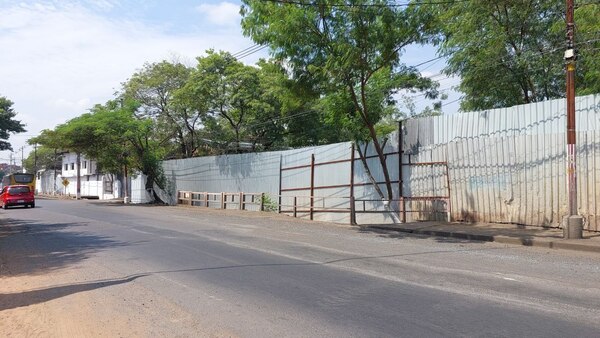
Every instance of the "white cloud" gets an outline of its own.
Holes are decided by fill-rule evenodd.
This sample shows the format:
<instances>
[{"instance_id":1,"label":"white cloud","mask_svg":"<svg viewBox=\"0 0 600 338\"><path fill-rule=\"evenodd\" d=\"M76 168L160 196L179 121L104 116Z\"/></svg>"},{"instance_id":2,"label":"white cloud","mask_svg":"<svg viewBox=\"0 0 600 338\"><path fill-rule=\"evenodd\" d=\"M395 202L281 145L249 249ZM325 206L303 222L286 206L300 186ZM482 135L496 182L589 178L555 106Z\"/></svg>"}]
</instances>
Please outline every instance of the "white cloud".
<instances>
[{"instance_id":1,"label":"white cloud","mask_svg":"<svg viewBox=\"0 0 600 338\"><path fill-rule=\"evenodd\" d=\"M240 23L241 17L239 13L240 9L239 5L228 2L222 2L216 5L210 4L202 4L196 8L199 12L206 15L206 19L210 22L217 25L222 26L238 26Z\"/></svg>"},{"instance_id":2,"label":"white cloud","mask_svg":"<svg viewBox=\"0 0 600 338\"><path fill-rule=\"evenodd\" d=\"M239 30L216 31L195 35L175 35L168 33L160 27L150 26L142 22L111 19L95 13L76 3L72 2L67 5L14 5L2 9L2 19L0 23L0 45L2 49L0 56L0 95L5 96L15 103L13 107L18 113L17 118L27 125L28 133L15 135L9 140L15 149L21 147L28 138L47 128L51 128L83 113L97 103L103 103L112 97L121 84L146 62L155 62L163 59L172 60L175 55L187 60L192 60L210 48L234 52L253 44L250 40L243 37ZM104 7L117 2L111 1L99 1ZM8 157L7 152L1 152L0 159ZM254 62L253 57L243 60L247 62Z\"/></svg>"}]
</instances>

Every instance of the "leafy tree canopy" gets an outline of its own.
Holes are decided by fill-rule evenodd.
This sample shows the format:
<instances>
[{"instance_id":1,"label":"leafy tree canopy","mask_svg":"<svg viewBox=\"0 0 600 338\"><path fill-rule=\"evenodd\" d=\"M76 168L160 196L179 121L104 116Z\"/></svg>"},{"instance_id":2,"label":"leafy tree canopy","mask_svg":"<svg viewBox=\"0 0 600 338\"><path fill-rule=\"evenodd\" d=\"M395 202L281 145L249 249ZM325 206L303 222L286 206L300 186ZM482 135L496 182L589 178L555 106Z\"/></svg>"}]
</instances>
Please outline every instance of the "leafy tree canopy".
<instances>
[{"instance_id":1,"label":"leafy tree canopy","mask_svg":"<svg viewBox=\"0 0 600 338\"><path fill-rule=\"evenodd\" d=\"M392 199L392 190L384 154L378 139L376 126L385 116L394 112L394 95L398 90L427 91L427 97L437 97L436 84L426 78L421 77L417 69L404 65L400 59L404 46L425 41L422 32L427 24L426 16L412 15L414 10L392 5L386 0L356 0L349 3L341 0L280 2L255 0L244 0L242 10L242 25L244 34L251 37L256 43L268 45L276 59L285 62L290 69L294 79L311 85L324 96L322 103L331 114L330 119L358 140L371 140L378 154L387 184L388 198Z\"/></svg>"},{"instance_id":2,"label":"leafy tree canopy","mask_svg":"<svg viewBox=\"0 0 600 338\"><path fill-rule=\"evenodd\" d=\"M460 106L464 110L478 110L503 107L564 97L565 82L563 54L565 49L565 1L550 0L501 0L495 1L473 0L420 5L419 13L434 19L435 24L428 27L433 36L432 41L438 45L440 54L448 57L448 66L445 70L445 74L462 77L458 89L465 94ZM600 82L598 73L599 45L597 33L600 29L600 16L598 3L578 7L575 14L579 44L580 60L578 64L578 93L582 94L600 91Z\"/></svg>"},{"instance_id":3,"label":"leafy tree canopy","mask_svg":"<svg viewBox=\"0 0 600 338\"><path fill-rule=\"evenodd\" d=\"M24 125L19 121L14 119L17 113L12 109L13 102L7 99L6 97L0 96L0 150L12 150L11 145L7 141L11 133L18 133L25 132Z\"/></svg>"}]
</instances>

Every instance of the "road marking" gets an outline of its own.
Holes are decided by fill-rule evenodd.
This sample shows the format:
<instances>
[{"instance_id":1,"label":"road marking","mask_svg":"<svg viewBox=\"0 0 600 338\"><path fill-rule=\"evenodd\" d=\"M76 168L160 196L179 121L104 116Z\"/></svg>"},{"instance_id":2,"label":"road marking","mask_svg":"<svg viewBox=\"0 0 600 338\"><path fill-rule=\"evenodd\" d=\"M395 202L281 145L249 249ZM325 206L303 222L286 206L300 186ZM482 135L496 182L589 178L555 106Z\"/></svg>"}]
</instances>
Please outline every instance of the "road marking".
<instances>
[{"instance_id":1,"label":"road marking","mask_svg":"<svg viewBox=\"0 0 600 338\"><path fill-rule=\"evenodd\" d=\"M505 280L510 281L520 282L520 281L514 278L503 276L503 274L499 272L494 273L499 277Z\"/></svg>"},{"instance_id":2,"label":"road marking","mask_svg":"<svg viewBox=\"0 0 600 338\"><path fill-rule=\"evenodd\" d=\"M131 230L136 232L146 234L153 235L153 233L148 232L132 228Z\"/></svg>"}]
</instances>

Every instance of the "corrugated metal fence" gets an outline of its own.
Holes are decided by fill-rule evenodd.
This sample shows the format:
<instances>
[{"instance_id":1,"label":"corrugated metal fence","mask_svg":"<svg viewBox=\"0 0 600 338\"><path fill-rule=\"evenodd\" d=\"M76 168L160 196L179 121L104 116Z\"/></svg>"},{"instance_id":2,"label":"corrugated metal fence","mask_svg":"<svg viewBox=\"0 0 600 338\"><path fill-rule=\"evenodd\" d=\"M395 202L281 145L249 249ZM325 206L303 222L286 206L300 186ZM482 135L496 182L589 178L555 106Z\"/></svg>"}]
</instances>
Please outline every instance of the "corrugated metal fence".
<instances>
[{"instance_id":1,"label":"corrugated metal fence","mask_svg":"<svg viewBox=\"0 0 600 338\"><path fill-rule=\"evenodd\" d=\"M451 188L452 218L456 220L518 223L530 225L559 226L562 218L567 213L566 176L566 121L566 110L565 99L544 102L501 109L443 116L407 121L404 136L403 148L406 155L448 162ZM579 213L585 217L587 229L600 231L597 206L600 198L600 94L576 98L577 132L577 156L578 198Z\"/></svg>"},{"instance_id":2,"label":"corrugated metal fence","mask_svg":"<svg viewBox=\"0 0 600 338\"><path fill-rule=\"evenodd\" d=\"M565 152L565 100L554 100L534 104L477 112L456 114L405 121L401 133L392 133L385 144L386 159L392 181L394 204L390 206L400 217L403 210L409 211L408 220L431 218L435 216L431 211L451 209L452 220L506 222L532 225L559 226L562 218L566 213ZM162 195L175 204L178 190L205 192L265 192L275 201L292 197L327 196L338 199L329 207L350 209L350 197L363 201L364 210L373 211L382 210L383 203L373 187L365 169L350 142L276 152L219 156L165 161L163 167L169 183L168 194ZM580 214L586 218L586 229L600 231L600 226L596 206L600 199L600 95L577 97L576 104L578 138L578 182ZM373 148L362 144L361 149L367 154L367 162L374 179L385 193L384 177ZM366 213L359 216L358 223L390 222L399 219L387 213ZM349 219L349 213L320 213L316 219L347 223ZM400 158L398 143L403 143ZM447 195L450 190L450 199L439 198ZM402 171L402 180L397 179Z\"/></svg>"}]
</instances>

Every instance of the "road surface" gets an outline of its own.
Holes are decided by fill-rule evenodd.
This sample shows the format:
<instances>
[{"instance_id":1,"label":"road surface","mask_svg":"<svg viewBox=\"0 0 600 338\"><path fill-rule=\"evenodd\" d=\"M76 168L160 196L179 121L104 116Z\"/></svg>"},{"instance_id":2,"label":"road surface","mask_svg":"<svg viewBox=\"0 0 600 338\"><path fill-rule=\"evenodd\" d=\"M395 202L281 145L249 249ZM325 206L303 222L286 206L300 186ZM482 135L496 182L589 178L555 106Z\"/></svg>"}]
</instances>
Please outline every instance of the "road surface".
<instances>
[{"instance_id":1,"label":"road surface","mask_svg":"<svg viewBox=\"0 0 600 338\"><path fill-rule=\"evenodd\" d=\"M102 202L39 199L35 209L16 208L0 211L0 326L4 336L106 336L141 337L172 336L193 337L441 337L456 336L499 337L588 337L600 335L600 255L383 232L371 232L348 226L304 221L273 214L177 207L120 205Z\"/></svg>"}]
</instances>

